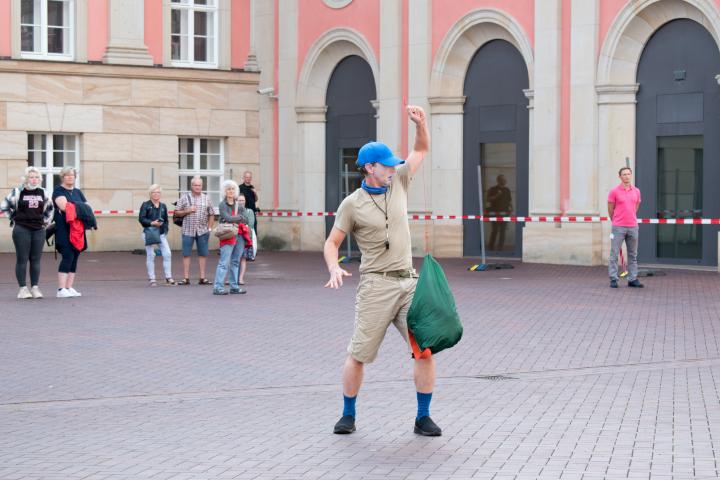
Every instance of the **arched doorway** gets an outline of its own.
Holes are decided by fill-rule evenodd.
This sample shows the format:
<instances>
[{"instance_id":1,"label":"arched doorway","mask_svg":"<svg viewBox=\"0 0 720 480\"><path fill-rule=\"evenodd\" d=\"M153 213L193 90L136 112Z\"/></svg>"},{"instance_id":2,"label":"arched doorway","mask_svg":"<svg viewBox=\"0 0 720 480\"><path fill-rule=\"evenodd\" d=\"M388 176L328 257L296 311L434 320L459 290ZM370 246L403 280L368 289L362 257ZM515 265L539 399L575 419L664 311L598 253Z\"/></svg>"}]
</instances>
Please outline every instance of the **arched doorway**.
<instances>
[{"instance_id":1,"label":"arched doorway","mask_svg":"<svg viewBox=\"0 0 720 480\"><path fill-rule=\"evenodd\" d=\"M699 23L685 18L669 22L656 31L644 48L638 67L637 81L640 86L637 96L636 125L636 183L642 192L643 201L638 216L653 218L669 218L718 217L720 213L720 190L716 186L720 173L720 103L720 91L715 77L720 71L720 52L711 34ZM705 225L641 225L639 255L641 261L653 263L717 265L717 226Z\"/></svg>"},{"instance_id":2,"label":"arched doorway","mask_svg":"<svg viewBox=\"0 0 720 480\"><path fill-rule=\"evenodd\" d=\"M359 187L362 179L355 165L359 148L366 143L376 139L376 111L371 102L376 99L375 83L371 67L361 56L351 55L341 60L335 68L330 78L327 90L326 103L327 107L326 122L325 189L326 211L336 211L342 199ZM327 218L326 227L328 232L332 228L333 218Z\"/></svg>"},{"instance_id":3,"label":"arched doorway","mask_svg":"<svg viewBox=\"0 0 720 480\"><path fill-rule=\"evenodd\" d=\"M490 215L528 215L529 120L528 100L523 91L528 88L529 80L527 67L524 59L515 46L504 40L492 40L479 49L470 63L465 79L464 88L465 102L463 120L463 214L470 215L483 211ZM522 225L514 223L485 223L485 246L488 253L499 256L522 256ZM481 231L479 222L465 220L463 227L463 253L467 256L479 256L481 251Z\"/></svg>"}]
</instances>

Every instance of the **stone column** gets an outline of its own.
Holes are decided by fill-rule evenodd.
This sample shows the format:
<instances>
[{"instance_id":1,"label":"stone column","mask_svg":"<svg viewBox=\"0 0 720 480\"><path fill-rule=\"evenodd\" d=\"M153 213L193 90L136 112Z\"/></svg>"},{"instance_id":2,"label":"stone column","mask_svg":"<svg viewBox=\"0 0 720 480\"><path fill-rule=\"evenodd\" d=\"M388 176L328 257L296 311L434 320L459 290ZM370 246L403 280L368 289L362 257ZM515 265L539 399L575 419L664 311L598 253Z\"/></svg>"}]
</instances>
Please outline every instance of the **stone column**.
<instances>
[{"instance_id":1,"label":"stone column","mask_svg":"<svg viewBox=\"0 0 720 480\"><path fill-rule=\"evenodd\" d=\"M431 177L431 186L432 210L435 215L455 215L462 214L463 202L462 182L463 174L463 117L465 96L458 97L429 97L430 111L432 116L431 131L431 156L432 160ZM433 231L432 250L437 257L453 257L462 256L463 242L462 220L443 221Z\"/></svg>"},{"instance_id":2,"label":"stone column","mask_svg":"<svg viewBox=\"0 0 720 480\"><path fill-rule=\"evenodd\" d=\"M275 128L273 118L274 106L277 100L268 95L261 95L259 102L259 123L260 135L259 144L260 166L260 177L256 184L261 195L261 208L269 210L273 208L274 188L274 132ZM260 79L259 88L272 87L274 83L274 69L275 61L274 48L276 41L274 24L275 16L275 8L274 1L263 1L256 5L256 27L255 34L260 64ZM269 219L264 223L269 223Z\"/></svg>"},{"instance_id":3,"label":"stone column","mask_svg":"<svg viewBox=\"0 0 720 480\"><path fill-rule=\"evenodd\" d=\"M379 103L379 116L377 124L377 140L387 144L395 152L399 152L401 148L401 123L402 69L402 46L401 42L402 24L402 0L382 0L380 4L380 35L379 78L375 79L377 83L377 99Z\"/></svg>"},{"instance_id":4,"label":"stone column","mask_svg":"<svg viewBox=\"0 0 720 480\"><path fill-rule=\"evenodd\" d=\"M108 19L108 28L109 36L107 49L103 57L103 62L109 64L118 64L152 66L153 61L144 42L144 3L136 0L109 0Z\"/></svg>"},{"instance_id":5,"label":"stone column","mask_svg":"<svg viewBox=\"0 0 720 480\"><path fill-rule=\"evenodd\" d=\"M248 57L243 68L247 71L255 72L259 71L259 66L256 54L255 39L256 20L255 15L255 5L257 0L250 0L250 14L249 45L249 50Z\"/></svg>"},{"instance_id":6,"label":"stone column","mask_svg":"<svg viewBox=\"0 0 720 480\"><path fill-rule=\"evenodd\" d=\"M597 108L595 87L596 81L596 57L598 37L599 9L598 0L572 0L571 19L571 55L570 142L570 198L568 214L575 215L597 215L599 210L596 179L597 165Z\"/></svg>"},{"instance_id":7,"label":"stone column","mask_svg":"<svg viewBox=\"0 0 720 480\"><path fill-rule=\"evenodd\" d=\"M303 211L320 212L324 211L325 205L325 128L327 107L311 107L299 106L295 108L298 125L298 149L300 160L298 167L297 180L298 186L303 193L302 207ZM300 226L300 249L316 251L322 247L325 237L325 219L321 217L303 217Z\"/></svg>"},{"instance_id":8,"label":"stone column","mask_svg":"<svg viewBox=\"0 0 720 480\"><path fill-rule=\"evenodd\" d=\"M429 73L432 68L431 54L432 50L431 37L428 33L431 29L431 0L408 0L408 104L421 106L425 109L429 128L432 134L432 118L430 114L430 106L428 102L430 77ZM414 187L409 190L409 210L422 212L435 210L432 192L432 155L427 155L414 181ZM423 222L411 222L411 231L413 251L415 255L423 255L426 247L435 253L433 245L426 245L426 232L429 241L434 237L434 230L436 226L441 232L446 225L444 221L439 223ZM414 124L409 123L408 132L408 151L411 151L414 144L415 132ZM400 121L408 122L406 116Z\"/></svg>"},{"instance_id":9,"label":"stone column","mask_svg":"<svg viewBox=\"0 0 720 480\"><path fill-rule=\"evenodd\" d=\"M535 107L533 158L533 170L539 174L530 177L533 195L530 199L530 214L554 214L559 212L559 204L560 172L559 168L560 148L561 61L561 0L536 0L535 13L535 85L534 89Z\"/></svg>"},{"instance_id":10,"label":"stone column","mask_svg":"<svg viewBox=\"0 0 720 480\"><path fill-rule=\"evenodd\" d=\"M298 0L279 0L279 26L278 93L278 107L279 111L278 128L279 150L278 192L280 209L303 209L303 192L299 192L296 180L296 169L298 162L296 107L297 71L298 12L299 6Z\"/></svg>"},{"instance_id":11,"label":"stone column","mask_svg":"<svg viewBox=\"0 0 720 480\"><path fill-rule=\"evenodd\" d=\"M599 22L599 9L598 0L571 0L570 87L570 145L569 174L570 184L568 209L567 214L581 216L599 216L597 180L597 108L595 87L596 81L596 58ZM602 240L602 225L598 223L581 223L579 224L563 224L560 235L573 239L572 244L566 246L565 255L570 262L591 265L601 264Z\"/></svg>"},{"instance_id":12,"label":"stone column","mask_svg":"<svg viewBox=\"0 0 720 480\"><path fill-rule=\"evenodd\" d=\"M562 0L535 0L535 51L534 102L530 152L529 183L529 215L556 215L560 210L560 135L562 36ZM554 243L561 239L564 232L559 229L559 225L535 223L526 223L523 232L523 262L573 263L563 259L564 251Z\"/></svg>"},{"instance_id":13,"label":"stone column","mask_svg":"<svg viewBox=\"0 0 720 480\"><path fill-rule=\"evenodd\" d=\"M600 85L596 86L598 110L598 164L597 185L599 209L601 215L607 216L607 192L618 184L617 172L625 163L625 158L629 156L631 169L635 167L636 129L636 95L640 84L613 85ZM601 241L601 262L606 264L609 254L609 245L608 238L611 226L609 222L604 222L602 226Z\"/></svg>"}]
</instances>

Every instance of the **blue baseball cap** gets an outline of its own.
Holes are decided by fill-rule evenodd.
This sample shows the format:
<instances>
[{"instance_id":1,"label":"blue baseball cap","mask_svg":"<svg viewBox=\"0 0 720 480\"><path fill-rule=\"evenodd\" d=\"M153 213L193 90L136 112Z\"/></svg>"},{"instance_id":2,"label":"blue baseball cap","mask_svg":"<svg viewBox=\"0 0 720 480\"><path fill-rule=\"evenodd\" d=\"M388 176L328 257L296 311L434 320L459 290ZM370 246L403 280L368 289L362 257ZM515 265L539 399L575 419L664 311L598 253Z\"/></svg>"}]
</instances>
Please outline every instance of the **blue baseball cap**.
<instances>
[{"instance_id":1,"label":"blue baseball cap","mask_svg":"<svg viewBox=\"0 0 720 480\"><path fill-rule=\"evenodd\" d=\"M395 156L387 145L379 142L371 142L364 145L359 151L356 164L359 168L367 164L378 163L388 167L394 167L405 163L405 161Z\"/></svg>"}]
</instances>

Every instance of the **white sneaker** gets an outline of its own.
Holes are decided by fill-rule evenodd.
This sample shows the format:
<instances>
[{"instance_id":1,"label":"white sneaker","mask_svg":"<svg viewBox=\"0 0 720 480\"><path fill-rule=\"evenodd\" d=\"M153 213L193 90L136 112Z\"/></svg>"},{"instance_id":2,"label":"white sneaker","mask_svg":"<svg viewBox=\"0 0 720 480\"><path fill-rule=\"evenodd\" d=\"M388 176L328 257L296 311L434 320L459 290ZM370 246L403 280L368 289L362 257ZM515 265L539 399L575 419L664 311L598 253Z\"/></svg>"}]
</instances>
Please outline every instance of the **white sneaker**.
<instances>
[{"instance_id":1,"label":"white sneaker","mask_svg":"<svg viewBox=\"0 0 720 480\"><path fill-rule=\"evenodd\" d=\"M75 289L71 287L67 289L70 294L70 296L75 297L80 297L83 295Z\"/></svg>"},{"instance_id":2,"label":"white sneaker","mask_svg":"<svg viewBox=\"0 0 720 480\"><path fill-rule=\"evenodd\" d=\"M74 296L75 295L72 295L68 289L63 288L58 290L56 295L58 299L59 298L70 298Z\"/></svg>"},{"instance_id":3,"label":"white sneaker","mask_svg":"<svg viewBox=\"0 0 720 480\"><path fill-rule=\"evenodd\" d=\"M43 294L42 293L37 285L34 286L33 285L30 291L32 298L37 299L43 298Z\"/></svg>"},{"instance_id":4,"label":"white sneaker","mask_svg":"<svg viewBox=\"0 0 720 480\"><path fill-rule=\"evenodd\" d=\"M20 289L17 296L18 299L28 299L33 298L31 293L27 286L24 286L20 288Z\"/></svg>"}]
</instances>

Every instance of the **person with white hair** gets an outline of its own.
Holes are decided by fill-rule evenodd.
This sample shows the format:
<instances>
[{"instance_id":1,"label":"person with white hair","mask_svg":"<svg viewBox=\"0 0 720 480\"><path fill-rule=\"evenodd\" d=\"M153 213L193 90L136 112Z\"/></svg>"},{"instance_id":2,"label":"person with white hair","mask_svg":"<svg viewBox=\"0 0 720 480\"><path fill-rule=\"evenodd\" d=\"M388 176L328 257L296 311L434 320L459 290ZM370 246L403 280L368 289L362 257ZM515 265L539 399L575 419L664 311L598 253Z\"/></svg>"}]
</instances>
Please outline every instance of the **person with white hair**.
<instances>
[{"instance_id":1,"label":"person with white hair","mask_svg":"<svg viewBox=\"0 0 720 480\"><path fill-rule=\"evenodd\" d=\"M22 299L38 299L44 297L39 288L39 282L41 258L45 239L45 231L53 216L53 203L41 186L42 178L40 171L36 168L31 166L26 169L22 185L13 188L0 204L0 210L8 216L12 229L12 238L16 252L16 263L15 272L17 281L20 288L17 298ZM30 266L30 289L27 285L27 278L28 262Z\"/></svg>"},{"instance_id":2,"label":"person with white hair","mask_svg":"<svg viewBox=\"0 0 720 480\"><path fill-rule=\"evenodd\" d=\"M157 286L155 271L155 247L159 246L163 261L163 266L166 286L174 286L176 283L172 277L171 262L171 250L167 239L168 227L168 213L167 206L160 201L162 190L161 186L157 184L153 184L148 188L149 199L142 204L140 208L138 220L143 227L143 240L145 241L146 255L146 265L149 281L149 285L153 287Z\"/></svg>"},{"instance_id":3,"label":"person with white hair","mask_svg":"<svg viewBox=\"0 0 720 480\"><path fill-rule=\"evenodd\" d=\"M183 217L182 232L182 247L184 278L177 284L181 285L189 285L190 258L194 242L197 247L198 259L200 274L199 285L209 285L210 281L206 277L206 262L209 251L209 233L212 229L214 224L214 206L209 196L202 192L203 186L202 177L196 176L191 179L190 185L191 191L180 198L176 204L175 216Z\"/></svg>"},{"instance_id":4,"label":"person with white hair","mask_svg":"<svg viewBox=\"0 0 720 480\"><path fill-rule=\"evenodd\" d=\"M225 195L219 206L219 224L229 224L232 235L227 238L220 238L220 258L215 275L213 291L213 295L242 294L246 293L245 289L239 286L238 280L240 257L245 247L245 239L240 233L238 226L242 224L247 224L245 209L238 201L239 188L236 182L232 180L226 180L222 185L222 190ZM225 276L229 276L230 287L229 292L224 289Z\"/></svg>"}]
</instances>

